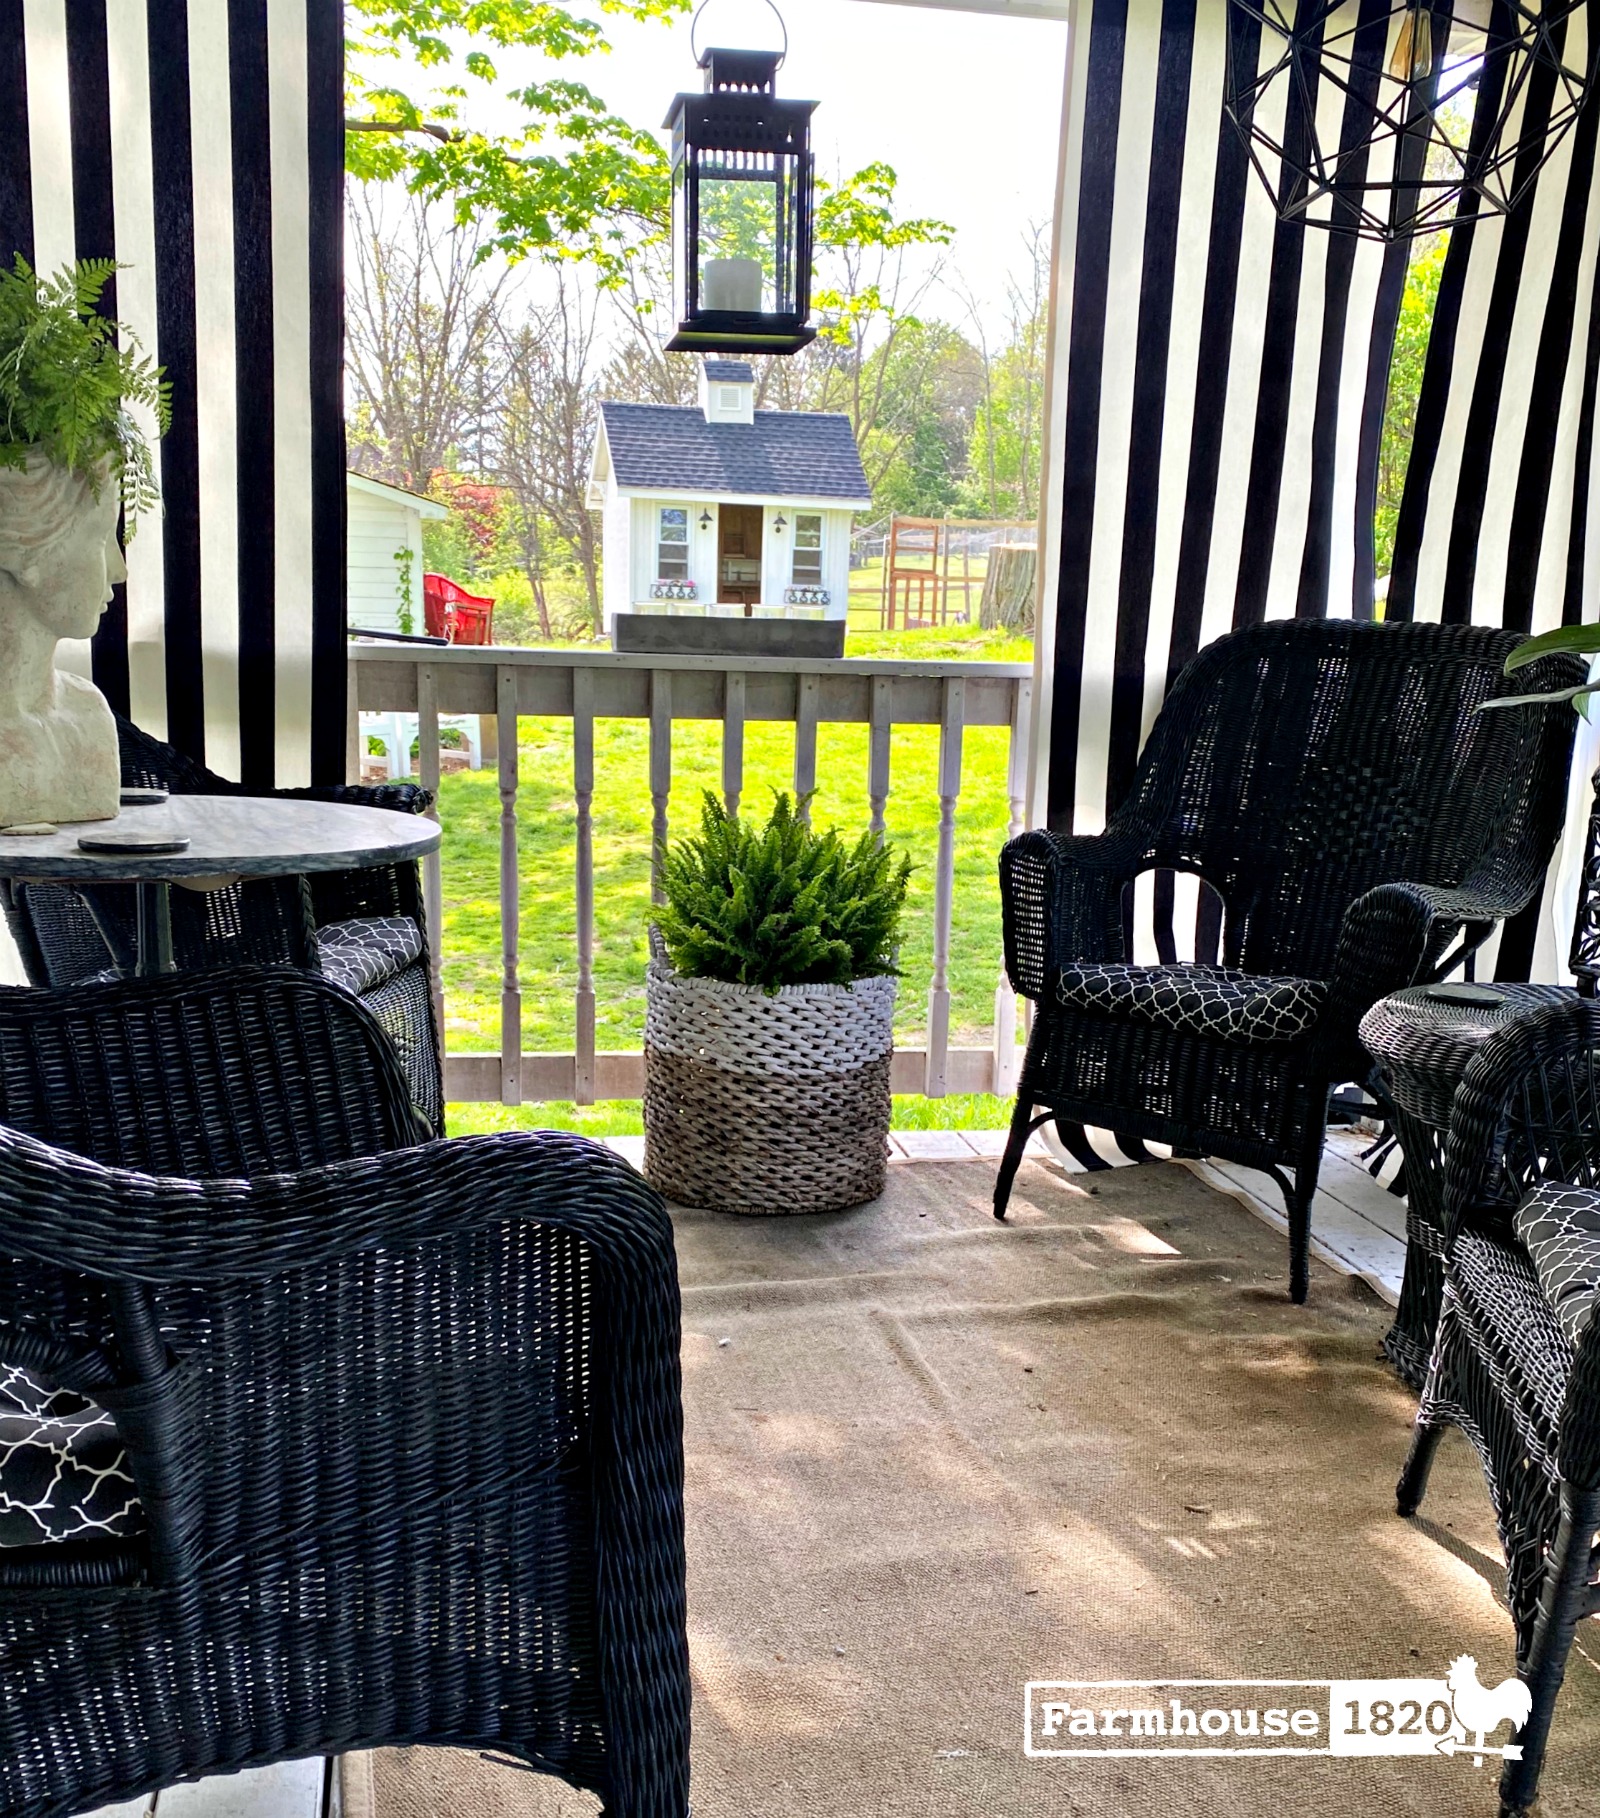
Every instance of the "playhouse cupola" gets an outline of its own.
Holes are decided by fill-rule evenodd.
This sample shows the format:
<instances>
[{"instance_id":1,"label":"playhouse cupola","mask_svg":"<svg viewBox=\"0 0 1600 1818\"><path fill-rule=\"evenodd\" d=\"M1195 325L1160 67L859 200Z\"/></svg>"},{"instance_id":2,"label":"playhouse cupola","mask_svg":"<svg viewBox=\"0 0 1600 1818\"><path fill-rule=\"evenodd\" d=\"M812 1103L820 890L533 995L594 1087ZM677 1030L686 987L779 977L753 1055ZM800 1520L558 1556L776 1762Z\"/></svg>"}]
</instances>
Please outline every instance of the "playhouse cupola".
<instances>
[{"instance_id":1,"label":"playhouse cupola","mask_svg":"<svg viewBox=\"0 0 1600 1818\"><path fill-rule=\"evenodd\" d=\"M702 361L698 399L706 422L713 425L734 424L752 425L754 418L755 377L752 367L744 361L708 358Z\"/></svg>"}]
</instances>

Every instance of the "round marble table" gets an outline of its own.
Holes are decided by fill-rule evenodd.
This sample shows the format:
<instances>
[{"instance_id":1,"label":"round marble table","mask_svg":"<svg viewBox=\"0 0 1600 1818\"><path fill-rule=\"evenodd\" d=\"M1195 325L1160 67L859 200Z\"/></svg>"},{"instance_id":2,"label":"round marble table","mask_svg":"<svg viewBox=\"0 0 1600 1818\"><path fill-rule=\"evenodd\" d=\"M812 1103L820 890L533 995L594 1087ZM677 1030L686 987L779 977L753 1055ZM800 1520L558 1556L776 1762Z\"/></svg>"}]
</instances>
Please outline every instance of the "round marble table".
<instances>
[{"instance_id":1,"label":"round marble table","mask_svg":"<svg viewBox=\"0 0 1600 1818\"><path fill-rule=\"evenodd\" d=\"M77 885L132 881L138 888L138 972L142 977L172 969L168 888L175 882L201 888L240 880L358 869L418 859L437 850L442 837L438 824L429 818L355 804L241 796L174 795L152 804L124 807L115 820L67 825L50 834L0 834L0 879ZM120 835L163 836L188 842L181 851L84 851L78 842L83 836L100 842Z\"/></svg>"}]
</instances>

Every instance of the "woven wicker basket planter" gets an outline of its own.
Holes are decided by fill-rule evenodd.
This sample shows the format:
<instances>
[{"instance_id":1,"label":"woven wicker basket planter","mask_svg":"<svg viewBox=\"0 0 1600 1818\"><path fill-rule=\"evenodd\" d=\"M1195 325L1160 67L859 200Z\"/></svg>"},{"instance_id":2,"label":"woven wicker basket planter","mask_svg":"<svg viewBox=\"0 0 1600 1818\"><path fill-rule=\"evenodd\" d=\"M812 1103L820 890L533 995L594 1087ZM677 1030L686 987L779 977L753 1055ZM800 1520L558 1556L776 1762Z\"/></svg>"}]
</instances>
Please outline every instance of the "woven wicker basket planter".
<instances>
[{"instance_id":1,"label":"woven wicker basket planter","mask_svg":"<svg viewBox=\"0 0 1600 1818\"><path fill-rule=\"evenodd\" d=\"M893 977L869 977L850 986L793 985L770 997L757 988L681 976L658 953L649 966L645 1056L645 1175L658 1192L681 1204L746 1214L792 1214L838 1210L874 1199L884 1191L888 1148L893 1017L897 982Z\"/></svg>"}]
</instances>

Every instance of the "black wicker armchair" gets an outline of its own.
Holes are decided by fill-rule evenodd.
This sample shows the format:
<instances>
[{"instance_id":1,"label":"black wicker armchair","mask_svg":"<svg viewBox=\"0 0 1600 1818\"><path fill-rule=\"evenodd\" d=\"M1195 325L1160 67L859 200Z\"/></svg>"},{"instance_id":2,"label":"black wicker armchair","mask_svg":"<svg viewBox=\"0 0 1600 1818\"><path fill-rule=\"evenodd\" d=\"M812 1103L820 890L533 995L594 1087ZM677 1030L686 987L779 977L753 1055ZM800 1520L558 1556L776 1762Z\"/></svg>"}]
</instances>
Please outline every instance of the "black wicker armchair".
<instances>
[{"instance_id":1,"label":"black wicker armchair","mask_svg":"<svg viewBox=\"0 0 1600 1818\"><path fill-rule=\"evenodd\" d=\"M1506 1557L1508 1599L1516 1630L1519 1669L1531 1692L1531 1713L1517 1738L1523 1758L1507 1762L1501 1784L1502 1812L1509 1818L1533 1804L1556 1700L1578 1621L1600 1609L1595 1536L1600 1527L1600 1319L1593 1318L1600 1288L1600 1006L1572 997L1527 1013L1483 1042L1456 1090L1445 1147L1445 1288L1433 1355L1397 1500L1401 1515L1413 1514L1423 1499L1432 1458L1445 1427L1458 1426L1480 1453Z\"/></svg>"},{"instance_id":2,"label":"black wicker armchair","mask_svg":"<svg viewBox=\"0 0 1600 1818\"><path fill-rule=\"evenodd\" d=\"M432 1006L426 924L417 864L412 863L296 878L247 880L218 889L172 891L171 911L174 958L179 971L240 964L289 964L322 974L360 998L390 1037L401 1057L414 1101L438 1134L443 1132L444 1105L439 1044ZM133 886L112 884L81 891L54 884L1 885L7 917L32 983L58 987L133 972L137 919ZM158 786L173 794L239 795L252 793L119 718L123 788ZM275 790L280 798L353 803L420 815L433 806L430 793L413 784Z\"/></svg>"},{"instance_id":3,"label":"black wicker armchair","mask_svg":"<svg viewBox=\"0 0 1600 1818\"><path fill-rule=\"evenodd\" d=\"M626 1164L594 1145L556 1133L423 1141L391 1046L362 1007L325 981L279 966L0 995L0 1679L0 1815L51 1818L252 1763L401 1742L487 1748L598 1794L612 1818L686 1818L689 1691L685 1624L678 1293L671 1230L661 1201Z\"/></svg>"},{"instance_id":4,"label":"black wicker armchair","mask_svg":"<svg viewBox=\"0 0 1600 1818\"><path fill-rule=\"evenodd\" d=\"M1384 994L1452 967L1538 891L1560 825L1574 720L1566 707L1473 711L1503 690L1502 665L1518 634L1464 626L1293 621L1248 628L1212 643L1182 672L1144 748L1131 794L1099 837L1031 831L1006 845L1000 867L1008 974L1037 1007L994 1207L1001 1218L1030 1132L1044 1122L1087 1124L1268 1170L1282 1189L1289 1214L1291 1296L1306 1296L1309 1224L1331 1086L1370 1071L1356 1033L1361 1014ZM1222 965L1129 964L1128 889L1139 872L1160 868L1197 873L1222 898ZM1532 688L1554 689L1582 678L1582 662L1554 657L1530 672Z\"/></svg>"}]
</instances>

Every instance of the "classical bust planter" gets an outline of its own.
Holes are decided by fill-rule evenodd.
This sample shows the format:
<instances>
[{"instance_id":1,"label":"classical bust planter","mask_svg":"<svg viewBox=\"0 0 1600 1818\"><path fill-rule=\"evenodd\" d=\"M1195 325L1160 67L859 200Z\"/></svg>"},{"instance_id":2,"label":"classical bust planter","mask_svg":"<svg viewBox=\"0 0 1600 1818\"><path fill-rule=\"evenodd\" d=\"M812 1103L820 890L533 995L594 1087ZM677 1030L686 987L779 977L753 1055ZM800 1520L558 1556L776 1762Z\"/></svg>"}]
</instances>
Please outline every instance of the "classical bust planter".
<instances>
[{"instance_id":1,"label":"classical bust planter","mask_svg":"<svg viewBox=\"0 0 1600 1818\"><path fill-rule=\"evenodd\" d=\"M92 637L116 583L127 576L116 534L121 498L115 481L103 476L98 485L34 449L21 468L0 468L0 828L41 823L70 823L113 818L119 811L120 763L115 723L105 699L89 680L55 665L58 641Z\"/></svg>"}]
</instances>

